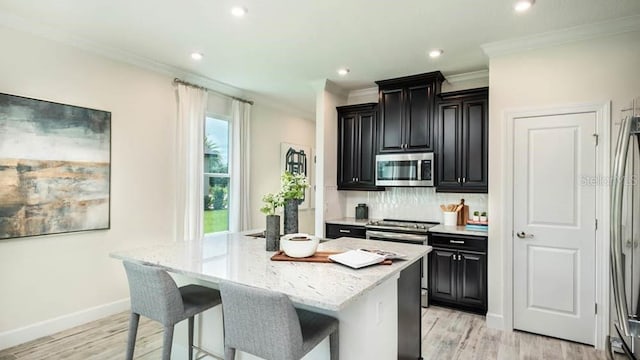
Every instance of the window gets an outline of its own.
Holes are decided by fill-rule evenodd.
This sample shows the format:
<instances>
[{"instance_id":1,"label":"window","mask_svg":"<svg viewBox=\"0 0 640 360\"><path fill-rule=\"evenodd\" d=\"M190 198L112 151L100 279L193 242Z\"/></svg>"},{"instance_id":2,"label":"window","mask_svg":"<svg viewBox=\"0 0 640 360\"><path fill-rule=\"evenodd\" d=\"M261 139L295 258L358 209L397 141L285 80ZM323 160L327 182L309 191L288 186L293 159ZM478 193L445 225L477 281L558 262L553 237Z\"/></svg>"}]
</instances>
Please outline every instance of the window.
<instances>
[{"instance_id":1,"label":"window","mask_svg":"<svg viewBox=\"0 0 640 360\"><path fill-rule=\"evenodd\" d=\"M229 121L211 117L207 117L205 121L204 156L204 218L203 225L205 234L229 230L229 184L230 180L229 167L229 140L230 136Z\"/></svg>"}]
</instances>

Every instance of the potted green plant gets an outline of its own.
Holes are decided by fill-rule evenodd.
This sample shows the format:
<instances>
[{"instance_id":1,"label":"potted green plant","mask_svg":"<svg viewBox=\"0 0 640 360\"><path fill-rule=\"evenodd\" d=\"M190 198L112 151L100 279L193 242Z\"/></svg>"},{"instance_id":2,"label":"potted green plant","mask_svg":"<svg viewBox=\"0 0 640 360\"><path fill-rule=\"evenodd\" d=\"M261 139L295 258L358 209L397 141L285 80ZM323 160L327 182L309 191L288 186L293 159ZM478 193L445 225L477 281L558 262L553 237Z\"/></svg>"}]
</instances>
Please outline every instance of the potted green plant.
<instances>
[{"instance_id":1,"label":"potted green plant","mask_svg":"<svg viewBox=\"0 0 640 360\"><path fill-rule=\"evenodd\" d=\"M298 233L298 207L305 197L305 191L309 186L306 176L303 174L296 174L286 171L281 175L281 186L280 195L284 204L284 234Z\"/></svg>"},{"instance_id":2,"label":"potted green plant","mask_svg":"<svg viewBox=\"0 0 640 360\"><path fill-rule=\"evenodd\" d=\"M275 214L275 213L278 208L283 206L283 200L281 194L266 193L262 199L264 206L259 210L266 215L266 228L265 232L266 246L266 251L275 251L279 250L280 226L280 216Z\"/></svg>"},{"instance_id":3,"label":"potted green plant","mask_svg":"<svg viewBox=\"0 0 640 360\"><path fill-rule=\"evenodd\" d=\"M482 212L480 216L480 221L483 222L487 222L487 214L486 212Z\"/></svg>"},{"instance_id":4,"label":"potted green plant","mask_svg":"<svg viewBox=\"0 0 640 360\"><path fill-rule=\"evenodd\" d=\"M473 216L473 221L479 221L480 219L480 212L478 211L474 211Z\"/></svg>"}]
</instances>

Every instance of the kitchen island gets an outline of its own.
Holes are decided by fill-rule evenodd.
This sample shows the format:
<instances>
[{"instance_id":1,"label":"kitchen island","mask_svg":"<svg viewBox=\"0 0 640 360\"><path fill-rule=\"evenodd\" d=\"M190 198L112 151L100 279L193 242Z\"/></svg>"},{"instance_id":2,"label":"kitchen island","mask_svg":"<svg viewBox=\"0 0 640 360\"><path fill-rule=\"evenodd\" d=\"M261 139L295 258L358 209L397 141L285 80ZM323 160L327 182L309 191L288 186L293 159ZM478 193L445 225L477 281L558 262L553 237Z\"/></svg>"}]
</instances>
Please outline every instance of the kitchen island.
<instances>
[{"instance_id":1,"label":"kitchen island","mask_svg":"<svg viewBox=\"0 0 640 360\"><path fill-rule=\"evenodd\" d=\"M265 240L239 234L222 234L205 237L202 241L169 243L145 248L115 252L110 255L118 259L157 265L175 274L179 284L193 282L213 287L221 280L225 280L280 292L289 296L296 306L336 317L340 320L340 358L345 359L378 359L419 358L420 330L420 272L422 257L432 249L428 246L414 245L350 238L340 238L320 244L318 251L343 251L360 248L375 249L397 252L407 256L406 260L394 261L392 265L376 265L357 270L333 263L278 262L269 260L273 253L265 251ZM198 338L200 346L212 353L222 354L222 328L219 307L208 311L200 320ZM178 358L186 358L186 352L176 350L185 347L186 329L176 328L174 355ZM304 359L329 359L328 339L325 340L308 354ZM247 354L241 354L237 359L255 359Z\"/></svg>"}]
</instances>

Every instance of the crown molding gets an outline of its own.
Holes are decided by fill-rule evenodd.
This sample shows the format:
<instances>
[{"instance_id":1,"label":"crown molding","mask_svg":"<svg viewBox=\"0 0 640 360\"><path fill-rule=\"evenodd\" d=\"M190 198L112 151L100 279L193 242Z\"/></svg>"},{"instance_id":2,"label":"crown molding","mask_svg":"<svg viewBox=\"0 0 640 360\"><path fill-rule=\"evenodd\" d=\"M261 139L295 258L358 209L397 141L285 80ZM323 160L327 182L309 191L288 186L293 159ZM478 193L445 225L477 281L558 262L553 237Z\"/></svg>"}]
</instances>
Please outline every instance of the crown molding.
<instances>
[{"instance_id":1,"label":"crown molding","mask_svg":"<svg viewBox=\"0 0 640 360\"><path fill-rule=\"evenodd\" d=\"M107 46L60 30L54 27L33 21L28 20L12 14L0 12L0 26L27 33L81 49L101 56L106 58L172 77L178 77L184 80L228 95L241 97L245 97L245 91L241 89L225 83L170 65L142 56L116 48Z\"/></svg>"},{"instance_id":2,"label":"crown molding","mask_svg":"<svg viewBox=\"0 0 640 360\"><path fill-rule=\"evenodd\" d=\"M264 106L270 108L274 110L281 111L288 114L293 116L298 117L304 120L315 122L315 112L306 111L293 105L287 104L283 101L279 101L267 95L250 91L248 91L244 94L255 101L254 106Z\"/></svg>"},{"instance_id":3,"label":"crown molding","mask_svg":"<svg viewBox=\"0 0 640 360\"><path fill-rule=\"evenodd\" d=\"M350 91L348 95L349 98L354 97L370 97L374 96L377 97L378 95L378 87L376 86L374 87L366 88L362 89L358 89Z\"/></svg>"},{"instance_id":4,"label":"crown molding","mask_svg":"<svg viewBox=\"0 0 640 360\"><path fill-rule=\"evenodd\" d=\"M489 71L490 70L486 69L464 73L445 75L444 76L447 82L451 84L468 81L474 80L489 79ZM373 96L377 97L378 93L378 87L374 85L374 87L352 90L348 94L350 98L353 97L369 97Z\"/></svg>"},{"instance_id":5,"label":"crown molding","mask_svg":"<svg viewBox=\"0 0 640 360\"><path fill-rule=\"evenodd\" d=\"M135 54L94 42L84 38L78 37L50 26L35 22L10 14L0 12L0 26L30 34L84 50L112 60L124 63L157 73L170 76L172 78L177 77L185 81L231 96L250 98L255 101L255 105L268 107L310 121L315 121L315 114L301 109L268 96L251 91L244 90L198 74Z\"/></svg>"},{"instance_id":6,"label":"crown molding","mask_svg":"<svg viewBox=\"0 0 640 360\"><path fill-rule=\"evenodd\" d=\"M310 87L313 89L316 94L322 93L322 92L326 91L338 96L346 98L349 94L349 91L343 88L334 82L330 80L325 78L326 79L313 80L309 82Z\"/></svg>"},{"instance_id":7,"label":"crown molding","mask_svg":"<svg viewBox=\"0 0 640 360\"><path fill-rule=\"evenodd\" d=\"M451 84L468 81L474 80L487 79L489 78L489 72L488 68L483 70L475 71L457 74L445 75L446 81Z\"/></svg>"},{"instance_id":8,"label":"crown molding","mask_svg":"<svg viewBox=\"0 0 640 360\"><path fill-rule=\"evenodd\" d=\"M556 46L568 43L581 41L623 33L630 32L640 31L640 14L608 21L578 26L560 30L542 33L530 36L488 43L481 45L482 50L490 58L512 54L532 50Z\"/></svg>"},{"instance_id":9,"label":"crown molding","mask_svg":"<svg viewBox=\"0 0 640 360\"><path fill-rule=\"evenodd\" d=\"M347 98L349 94L349 91L343 88L334 82L330 80L327 79L325 85L325 90L331 93L340 97Z\"/></svg>"}]
</instances>

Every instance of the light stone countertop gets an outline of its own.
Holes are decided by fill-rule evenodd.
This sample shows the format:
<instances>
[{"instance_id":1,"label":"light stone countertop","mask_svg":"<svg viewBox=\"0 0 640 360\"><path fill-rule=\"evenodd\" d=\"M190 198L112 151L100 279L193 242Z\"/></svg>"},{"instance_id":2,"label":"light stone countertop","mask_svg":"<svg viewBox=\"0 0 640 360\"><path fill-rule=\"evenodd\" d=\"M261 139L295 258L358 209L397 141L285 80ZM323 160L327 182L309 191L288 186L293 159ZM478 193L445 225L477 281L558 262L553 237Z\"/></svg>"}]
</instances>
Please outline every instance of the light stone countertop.
<instances>
[{"instance_id":1,"label":"light stone countertop","mask_svg":"<svg viewBox=\"0 0 640 360\"><path fill-rule=\"evenodd\" d=\"M462 235L477 236L486 237L488 236L488 232L479 231L467 230L465 226L450 226L438 225L430 228L429 231L431 233L436 233L457 234Z\"/></svg>"},{"instance_id":2,"label":"light stone countertop","mask_svg":"<svg viewBox=\"0 0 640 360\"><path fill-rule=\"evenodd\" d=\"M346 225L359 226L364 226L370 222L379 220L377 219L356 219L353 217L344 217L346 218L333 219L329 220L325 220L325 223L330 224Z\"/></svg>"},{"instance_id":3,"label":"light stone countertop","mask_svg":"<svg viewBox=\"0 0 640 360\"><path fill-rule=\"evenodd\" d=\"M209 235L198 241L159 244L149 247L114 252L109 255L113 258L157 265L172 272L213 283L225 280L284 293L295 303L330 311L339 311L356 299L393 276L398 276L399 272L421 258L431 250L431 246L427 246L350 238L342 238L320 243L318 251L342 251L361 248L378 249L400 253L407 256L407 261L394 261L392 265L376 265L356 270L339 264L273 261L269 258L275 253L265 251L265 240L261 238L254 238L235 233Z\"/></svg>"}]
</instances>

